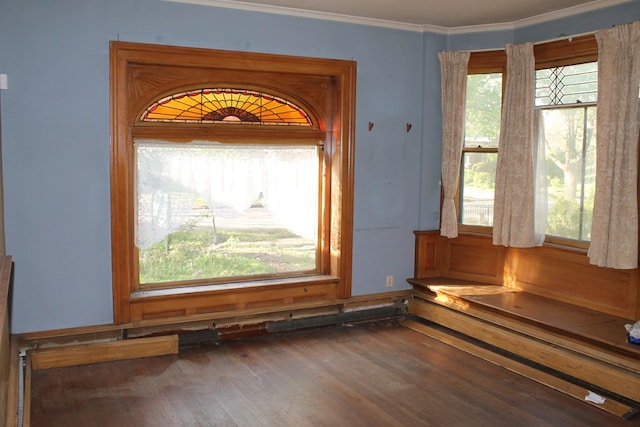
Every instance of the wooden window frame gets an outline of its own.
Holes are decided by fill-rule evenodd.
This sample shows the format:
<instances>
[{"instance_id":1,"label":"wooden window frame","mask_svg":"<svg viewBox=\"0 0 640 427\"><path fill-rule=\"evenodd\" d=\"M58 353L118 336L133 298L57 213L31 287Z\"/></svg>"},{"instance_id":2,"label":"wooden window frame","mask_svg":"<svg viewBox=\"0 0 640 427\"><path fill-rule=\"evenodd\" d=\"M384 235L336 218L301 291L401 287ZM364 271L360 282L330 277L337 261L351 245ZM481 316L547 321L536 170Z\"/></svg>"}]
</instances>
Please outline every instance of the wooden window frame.
<instances>
[{"instance_id":1,"label":"wooden window frame","mask_svg":"<svg viewBox=\"0 0 640 427\"><path fill-rule=\"evenodd\" d=\"M598 61L598 50L597 43L594 34L580 36L534 45L535 70L566 65L570 65ZM503 91L505 82L507 57L504 49L496 50L471 52L468 65L468 74L478 74L501 73L503 77ZM579 241L555 236L545 236L546 243L583 249L588 248L588 242ZM460 215L458 229L462 232L472 232L486 234L492 233L493 227L469 225L462 224ZM500 148L494 149L469 149L465 152L498 152ZM456 208L459 215L461 211L460 189L461 181L456 198Z\"/></svg>"},{"instance_id":2,"label":"wooden window frame","mask_svg":"<svg viewBox=\"0 0 640 427\"><path fill-rule=\"evenodd\" d=\"M110 46L111 136L111 203L113 298L114 320L116 324L161 318L205 317L209 314L254 309L276 311L293 304L322 304L351 296L356 66L354 61L336 60L111 41ZM134 138L160 138L176 142L184 142L196 139L253 143L274 137L285 142L323 141L323 186L326 190L321 197L321 221L318 274L262 280L181 286L152 289L142 288L139 283L134 232L135 194ZM312 127L286 126L246 126L223 123L193 124L142 123L138 120L144 108L154 101L173 92L209 85L266 89L279 96L295 100L316 117Z\"/></svg>"}]
</instances>

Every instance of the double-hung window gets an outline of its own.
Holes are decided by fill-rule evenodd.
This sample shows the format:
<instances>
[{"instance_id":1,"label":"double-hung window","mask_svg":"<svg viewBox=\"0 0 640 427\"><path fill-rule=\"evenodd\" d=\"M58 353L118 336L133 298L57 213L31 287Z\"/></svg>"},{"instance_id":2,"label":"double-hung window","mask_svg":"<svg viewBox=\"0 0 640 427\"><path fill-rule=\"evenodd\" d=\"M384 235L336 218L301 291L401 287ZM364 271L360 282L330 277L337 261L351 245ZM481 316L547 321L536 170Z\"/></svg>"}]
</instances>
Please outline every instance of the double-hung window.
<instances>
[{"instance_id":1,"label":"double-hung window","mask_svg":"<svg viewBox=\"0 0 640 427\"><path fill-rule=\"evenodd\" d=\"M498 151L500 126L502 89L502 73L483 73L481 74L469 74L467 81L467 98L464 145L462 155L461 176L461 207L460 211L461 223L467 225L489 227L493 225L493 210L496 168Z\"/></svg>"},{"instance_id":2,"label":"double-hung window","mask_svg":"<svg viewBox=\"0 0 640 427\"><path fill-rule=\"evenodd\" d=\"M595 192L595 169L596 163L595 136L597 89L597 62L541 69L536 72L536 109L538 128L538 171L543 175L537 182L544 187L537 193L546 198L546 205L543 210L546 214L546 234L549 240L560 238L582 241L590 241L591 217Z\"/></svg>"},{"instance_id":3,"label":"double-hung window","mask_svg":"<svg viewBox=\"0 0 640 427\"><path fill-rule=\"evenodd\" d=\"M542 44L534 46L536 66L536 184L537 215L543 215L541 223L546 224L546 241L573 246L584 247L589 239L591 215L595 185L595 126L597 91L597 46L593 35ZM503 51L472 52L469 62L464 147L461 161L458 205L460 229L464 230L490 232L492 227L496 164L499 153L499 141L502 95L506 57Z\"/></svg>"}]
</instances>

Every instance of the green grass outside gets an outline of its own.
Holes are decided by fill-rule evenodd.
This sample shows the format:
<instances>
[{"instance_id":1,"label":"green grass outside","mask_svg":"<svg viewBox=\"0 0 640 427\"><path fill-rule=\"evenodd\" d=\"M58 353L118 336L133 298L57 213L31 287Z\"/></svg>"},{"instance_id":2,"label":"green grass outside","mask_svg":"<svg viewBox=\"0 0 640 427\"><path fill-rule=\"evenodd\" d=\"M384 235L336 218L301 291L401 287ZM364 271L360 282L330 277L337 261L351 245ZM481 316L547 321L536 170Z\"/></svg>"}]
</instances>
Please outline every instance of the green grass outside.
<instances>
[{"instance_id":1,"label":"green grass outside","mask_svg":"<svg viewBox=\"0 0 640 427\"><path fill-rule=\"evenodd\" d=\"M315 268L315 248L312 242L305 241L285 228L226 229L215 232L210 228L192 228L175 231L163 240L146 249L140 249L140 283L150 283L225 277L260 275L281 272L311 270Z\"/></svg>"}]
</instances>

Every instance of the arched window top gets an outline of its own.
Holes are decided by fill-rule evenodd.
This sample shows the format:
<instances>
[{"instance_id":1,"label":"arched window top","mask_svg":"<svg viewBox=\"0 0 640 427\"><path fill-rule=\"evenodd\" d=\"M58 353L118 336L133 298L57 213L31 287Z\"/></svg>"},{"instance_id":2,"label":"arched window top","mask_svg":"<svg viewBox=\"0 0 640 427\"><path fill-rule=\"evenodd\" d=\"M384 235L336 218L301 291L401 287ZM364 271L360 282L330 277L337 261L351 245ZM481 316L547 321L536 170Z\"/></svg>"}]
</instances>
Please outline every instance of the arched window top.
<instances>
[{"instance_id":1,"label":"arched window top","mask_svg":"<svg viewBox=\"0 0 640 427\"><path fill-rule=\"evenodd\" d=\"M259 91L230 88L206 88L175 93L156 101L145 109L140 119L143 122L200 123L232 123L266 125L288 125L311 126L312 122L309 114L296 104L277 96Z\"/></svg>"}]
</instances>

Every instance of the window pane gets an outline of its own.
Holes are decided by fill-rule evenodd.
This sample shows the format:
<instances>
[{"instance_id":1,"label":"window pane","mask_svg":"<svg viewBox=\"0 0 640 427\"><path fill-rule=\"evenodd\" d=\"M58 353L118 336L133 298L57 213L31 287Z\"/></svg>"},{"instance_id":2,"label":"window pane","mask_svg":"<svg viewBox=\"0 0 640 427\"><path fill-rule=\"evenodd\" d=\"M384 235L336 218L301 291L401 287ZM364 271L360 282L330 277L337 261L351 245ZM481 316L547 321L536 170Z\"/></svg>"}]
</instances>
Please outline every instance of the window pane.
<instances>
[{"instance_id":1,"label":"window pane","mask_svg":"<svg viewBox=\"0 0 640 427\"><path fill-rule=\"evenodd\" d=\"M497 159L497 153L463 153L462 181L464 183L461 193L461 223L469 225L492 226L493 220L493 209L495 190L495 174Z\"/></svg>"},{"instance_id":2,"label":"window pane","mask_svg":"<svg viewBox=\"0 0 640 427\"><path fill-rule=\"evenodd\" d=\"M596 102L597 98L597 62L579 64L568 66L563 66L540 70L536 71L536 95L535 104L539 106L548 105L568 105L578 103Z\"/></svg>"},{"instance_id":3,"label":"window pane","mask_svg":"<svg viewBox=\"0 0 640 427\"><path fill-rule=\"evenodd\" d=\"M548 218L546 234L585 241L590 240L590 232L595 186L595 132L596 106L549 109L542 110L543 130L547 176Z\"/></svg>"},{"instance_id":4,"label":"window pane","mask_svg":"<svg viewBox=\"0 0 640 427\"><path fill-rule=\"evenodd\" d=\"M501 114L502 76L499 72L492 74L477 74L469 75L467 79L467 92L466 111L465 134L465 147L475 148L480 147L497 147L499 138Z\"/></svg>"},{"instance_id":5,"label":"window pane","mask_svg":"<svg viewBox=\"0 0 640 427\"><path fill-rule=\"evenodd\" d=\"M139 249L140 283L150 283L275 274L316 270L316 253L318 213L319 167L318 146L265 146L204 143L172 143L153 141L136 141L137 171L137 195L136 244Z\"/></svg>"}]
</instances>

